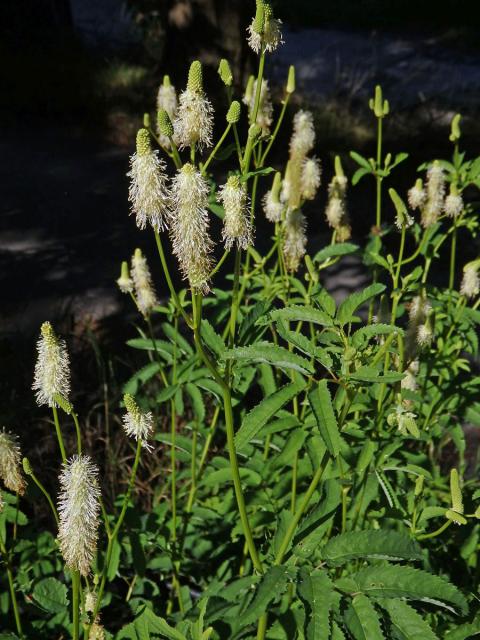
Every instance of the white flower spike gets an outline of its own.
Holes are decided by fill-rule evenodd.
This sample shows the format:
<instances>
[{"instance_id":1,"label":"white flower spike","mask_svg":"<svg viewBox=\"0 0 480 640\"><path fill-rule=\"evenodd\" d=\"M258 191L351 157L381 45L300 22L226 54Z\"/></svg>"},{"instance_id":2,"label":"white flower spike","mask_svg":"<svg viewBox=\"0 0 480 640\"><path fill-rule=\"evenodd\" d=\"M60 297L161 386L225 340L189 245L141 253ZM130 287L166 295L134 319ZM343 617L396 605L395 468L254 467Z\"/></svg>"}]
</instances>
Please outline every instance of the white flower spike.
<instances>
[{"instance_id":1,"label":"white flower spike","mask_svg":"<svg viewBox=\"0 0 480 640\"><path fill-rule=\"evenodd\" d=\"M57 394L68 400L70 389L70 377L69 358L65 341L56 336L50 323L46 322L42 324L40 337L37 344L38 357L36 363L32 388L36 393L36 401L39 406L46 405L50 407L54 407L58 406L54 398Z\"/></svg>"}]
</instances>

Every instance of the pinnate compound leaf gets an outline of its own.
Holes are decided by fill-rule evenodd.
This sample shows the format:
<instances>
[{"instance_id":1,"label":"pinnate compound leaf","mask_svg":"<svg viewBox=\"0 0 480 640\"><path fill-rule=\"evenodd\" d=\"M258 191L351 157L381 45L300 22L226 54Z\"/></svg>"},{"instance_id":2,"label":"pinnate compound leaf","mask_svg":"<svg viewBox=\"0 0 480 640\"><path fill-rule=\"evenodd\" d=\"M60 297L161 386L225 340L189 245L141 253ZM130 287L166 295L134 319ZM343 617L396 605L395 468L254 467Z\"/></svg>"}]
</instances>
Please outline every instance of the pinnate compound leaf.
<instances>
[{"instance_id":1,"label":"pinnate compound leaf","mask_svg":"<svg viewBox=\"0 0 480 640\"><path fill-rule=\"evenodd\" d=\"M330 640L345 640L345 635L343 631L339 626L336 621L332 621L332 632Z\"/></svg>"},{"instance_id":2,"label":"pinnate compound leaf","mask_svg":"<svg viewBox=\"0 0 480 640\"><path fill-rule=\"evenodd\" d=\"M344 616L347 627L355 640L385 640L382 630L379 617L372 602L364 594L359 594L353 598L352 602L345 612Z\"/></svg>"},{"instance_id":3,"label":"pinnate compound leaf","mask_svg":"<svg viewBox=\"0 0 480 640\"><path fill-rule=\"evenodd\" d=\"M394 560L421 560L421 551L416 542L406 535L393 531L371 530L344 533L330 539L323 550L322 556L329 564L337 566L356 558L364 558Z\"/></svg>"},{"instance_id":4,"label":"pinnate compound leaf","mask_svg":"<svg viewBox=\"0 0 480 640\"><path fill-rule=\"evenodd\" d=\"M316 387L308 393L308 399L314 414L320 434L329 452L333 457L337 457L341 448L342 442L326 380L321 380Z\"/></svg>"},{"instance_id":5,"label":"pinnate compound leaf","mask_svg":"<svg viewBox=\"0 0 480 640\"><path fill-rule=\"evenodd\" d=\"M355 586L357 590L374 598L400 598L428 603L443 607L454 613L458 610L463 614L468 613L468 604L462 593L453 585L440 577L421 570L399 565L386 565L377 567L370 567L360 570L349 578Z\"/></svg>"},{"instance_id":6,"label":"pinnate compound leaf","mask_svg":"<svg viewBox=\"0 0 480 640\"><path fill-rule=\"evenodd\" d=\"M419 615L415 609L402 600L397 599L379 600L380 606L387 612L392 625L403 640L437 640L439 639L434 633L426 621Z\"/></svg>"},{"instance_id":7,"label":"pinnate compound leaf","mask_svg":"<svg viewBox=\"0 0 480 640\"><path fill-rule=\"evenodd\" d=\"M301 599L304 603L306 614L306 623L305 636L306 640L314 640L322 638L328 638L330 631L330 610L332 602L333 585L326 572L319 570L315 570L310 573L305 568L300 573L298 585L298 592Z\"/></svg>"},{"instance_id":8,"label":"pinnate compound leaf","mask_svg":"<svg viewBox=\"0 0 480 640\"><path fill-rule=\"evenodd\" d=\"M313 368L310 362L304 358L270 342L261 341L255 344L243 347L239 347L229 350L224 353L224 359L232 358L238 360L245 360L251 362L261 362L273 365L281 369L289 369L297 371L303 374L313 373Z\"/></svg>"},{"instance_id":9,"label":"pinnate compound leaf","mask_svg":"<svg viewBox=\"0 0 480 640\"><path fill-rule=\"evenodd\" d=\"M337 311L337 321L342 325L350 322L355 311L361 306L372 298L381 294L386 289L385 285L378 283L376 283L369 286L361 292L356 292L349 295L340 305Z\"/></svg>"},{"instance_id":10,"label":"pinnate compound leaf","mask_svg":"<svg viewBox=\"0 0 480 640\"><path fill-rule=\"evenodd\" d=\"M306 387L306 382L302 379L284 386L264 399L246 415L239 430L236 435L235 440L237 449L240 449L253 439L260 430L275 414L280 409L288 402L298 395Z\"/></svg>"}]
</instances>

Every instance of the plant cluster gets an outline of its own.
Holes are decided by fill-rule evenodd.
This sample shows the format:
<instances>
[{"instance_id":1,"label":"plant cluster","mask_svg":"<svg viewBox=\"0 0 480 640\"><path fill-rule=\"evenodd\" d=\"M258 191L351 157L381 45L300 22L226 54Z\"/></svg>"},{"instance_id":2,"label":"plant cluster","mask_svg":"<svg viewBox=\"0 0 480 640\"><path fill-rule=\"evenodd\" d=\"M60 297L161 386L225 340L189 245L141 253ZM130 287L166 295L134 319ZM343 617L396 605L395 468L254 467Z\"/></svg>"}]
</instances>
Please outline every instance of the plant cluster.
<instances>
[{"instance_id":1,"label":"plant cluster","mask_svg":"<svg viewBox=\"0 0 480 640\"><path fill-rule=\"evenodd\" d=\"M458 279L459 241L468 242L478 229L478 210L472 198L480 186L480 158L469 160L461 150L460 116L451 121L452 159L425 162L407 195L393 189L395 168L407 160L406 152L393 157L383 149L383 130L391 112L379 86L369 104L378 129L376 158L350 154L357 167L350 184L369 178L376 186L374 225L364 246L351 243L347 177L338 156L330 169L325 224L331 231L331 243L310 255L304 205L315 198L321 182L321 164L313 154L316 133L310 112L297 111L285 166L277 171L268 162L295 86L295 72L291 67L278 113L274 110L264 72L266 56L282 43L281 24L267 2L259 0L247 38L259 60L257 76L250 78L240 103L227 60L218 67L228 100L225 128L214 144L213 107L203 88L201 63L191 63L186 89L178 95L167 75L159 89L156 124L146 115L131 162L129 197L138 228L154 233L162 274L170 295L160 303L150 268L140 248L122 267L118 285L139 311L138 333L127 344L145 355L145 363L124 385L122 437L130 438L133 460L125 491L109 506L102 501L101 462L83 451L82 426L71 400L68 347L47 321L41 328L33 386L39 406L50 407L62 461L57 502L44 487L39 461L22 460L17 437L4 429L0 434L0 542L5 590L0 596L3 638L168 639L176 640L241 639L461 640L480 634L479 592L480 492L476 452L467 451L465 422L480 424L476 367L480 296L479 259L466 263ZM338 303L323 284L325 272L349 255L368 269L372 283ZM161 459L157 476L148 479L154 494L151 510L135 506L135 483L144 459ZM21 502L44 495L59 534L37 530L21 509ZM263 256L254 247L255 231L263 215L271 229L271 243ZM186 287L178 291L164 247L168 237ZM63 434L67 423L76 428L76 451L66 450ZM222 228L221 239L214 239L212 216ZM233 273L223 272L232 254ZM219 187L212 169L225 178Z\"/></svg>"}]
</instances>

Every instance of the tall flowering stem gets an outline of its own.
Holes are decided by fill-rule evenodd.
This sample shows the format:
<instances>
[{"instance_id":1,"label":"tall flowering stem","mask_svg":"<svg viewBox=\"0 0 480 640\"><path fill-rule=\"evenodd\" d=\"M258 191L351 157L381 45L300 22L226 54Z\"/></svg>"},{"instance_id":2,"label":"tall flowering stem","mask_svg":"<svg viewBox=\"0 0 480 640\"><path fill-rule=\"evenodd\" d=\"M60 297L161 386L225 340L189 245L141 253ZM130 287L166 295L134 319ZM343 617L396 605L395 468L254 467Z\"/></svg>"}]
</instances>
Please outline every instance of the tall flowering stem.
<instances>
[{"instance_id":1,"label":"tall flowering stem","mask_svg":"<svg viewBox=\"0 0 480 640\"><path fill-rule=\"evenodd\" d=\"M128 486L124 498L121 511L119 515L118 519L114 528L108 536L108 542L105 560L104 562L100 584L97 595L97 601L91 619L95 620L98 614L102 600L114 546L125 517L126 512L134 484L142 450L142 440L139 439L137 442L135 458L130 477ZM91 625L86 628L85 637L88 640Z\"/></svg>"}]
</instances>

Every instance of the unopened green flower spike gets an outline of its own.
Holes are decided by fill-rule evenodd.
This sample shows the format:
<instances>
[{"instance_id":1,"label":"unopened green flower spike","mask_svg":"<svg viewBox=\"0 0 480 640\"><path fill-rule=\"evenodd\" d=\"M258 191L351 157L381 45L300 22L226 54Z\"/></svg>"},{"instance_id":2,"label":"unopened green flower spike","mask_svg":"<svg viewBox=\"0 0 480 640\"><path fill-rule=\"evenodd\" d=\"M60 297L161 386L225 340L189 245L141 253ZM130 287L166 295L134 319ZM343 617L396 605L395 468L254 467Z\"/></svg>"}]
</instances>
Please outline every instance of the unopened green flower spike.
<instances>
[{"instance_id":1,"label":"unopened green flower spike","mask_svg":"<svg viewBox=\"0 0 480 640\"><path fill-rule=\"evenodd\" d=\"M419 497L423 492L424 481L424 477L425 476L422 475L418 476L415 482L414 497Z\"/></svg>"},{"instance_id":2,"label":"unopened green flower spike","mask_svg":"<svg viewBox=\"0 0 480 640\"><path fill-rule=\"evenodd\" d=\"M375 90L375 95L373 99L370 99L369 104L370 109L372 110L377 118L382 118L389 114L389 103L387 100L383 100L382 90L380 85L376 85Z\"/></svg>"},{"instance_id":3,"label":"unopened green flower spike","mask_svg":"<svg viewBox=\"0 0 480 640\"><path fill-rule=\"evenodd\" d=\"M148 129L150 128L150 117L149 113L144 113L143 120L143 126Z\"/></svg>"},{"instance_id":4,"label":"unopened green flower spike","mask_svg":"<svg viewBox=\"0 0 480 640\"><path fill-rule=\"evenodd\" d=\"M165 109L160 109L157 114L157 119L158 129L160 133L168 138L172 138L174 133L173 125L169 116Z\"/></svg>"},{"instance_id":5,"label":"unopened green flower spike","mask_svg":"<svg viewBox=\"0 0 480 640\"><path fill-rule=\"evenodd\" d=\"M249 131L248 133L249 137L255 140L261 135L262 131L261 127L257 123L253 124L249 127Z\"/></svg>"},{"instance_id":6,"label":"unopened green flower spike","mask_svg":"<svg viewBox=\"0 0 480 640\"><path fill-rule=\"evenodd\" d=\"M462 495L460 484L459 477L457 469L453 468L450 473L450 490L451 494L452 508L456 513L463 514L464 511Z\"/></svg>"},{"instance_id":7,"label":"unopened green flower spike","mask_svg":"<svg viewBox=\"0 0 480 640\"><path fill-rule=\"evenodd\" d=\"M343 167L342 166L340 157L338 156L339 155L335 156L335 175L340 178L344 177Z\"/></svg>"},{"instance_id":8,"label":"unopened green flower spike","mask_svg":"<svg viewBox=\"0 0 480 640\"><path fill-rule=\"evenodd\" d=\"M228 124L234 124L238 122L240 118L241 112L241 104L237 101L232 101L232 102L227 113L226 119Z\"/></svg>"},{"instance_id":9,"label":"unopened green flower spike","mask_svg":"<svg viewBox=\"0 0 480 640\"><path fill-rule=\"evenodd\" d=\"M226 86L231 86L233 81L233 77L229 63L226 59L222 58L219 63L218 72L222 81L223 81Z\"/></svg>"},{"instance_id":10,"label":"unopened green flower spike","mask_svg":"<svg viewBox=\"0 0 480 640\"><path fill-rule=\"evenodd\" d=\"M261 0L257 0L256 7L256 12L254 20L252 24L252 30L259 35L263 34L265 25L265 5Z\"/></svg>"},{"instance_id":11,"label":"unopened green flower spike","mask_svg":"<svg viewBox=\"0 0 480 640\"><path fill-rule=\"evenodd\" d=\"M149 154L151 150L151 146L150 137L149 131L145 128L141 128L138 132L136 138L136 146L137 154L140 156Z\"/></svg>"},{"instance_id":12,"label":"unopened green flower spike","mask_svg":"<svg viewBox=\"0 0 480 640\"><path fill-rule=\"evenodd\" d=\"M462 114L456 114L453 118L451 124L451 133L449 138L451 142L456 142L460 139L461 135L460 125L461 115Z\"/></svg>"},{"instance_id":13,"label":"unopened green flower spike","mask_svg":"<svg viewBox=\"0 0 480 640\"><path fill-rule=\"evenodd\" d=\"M296 86L296 82L295 69L294 65L290 65L289 69L287 82L286 91L288 94L292 94L295 90Z\"/></svg>"},{"instance_id":14,"label":"unopened green flower spike","mask_svg":"<svg viewBox=\"0 0 480 640\"><path fill-rule=\"evenodd\" d=\"M168 74L165 74L163 78L163 85L168 87L171 86L171 82L170 78Z\"/></svg>"},{"instance_id":15,"label":"unopened green flower spike","mask_svg":"<svg viewBox=\"0 0 480 640\"><path fill-rule=\"evenodd\" d=\"M73 410L73 406L65 397L58 393L57 393L55 394L54 395L54 400L59 407L68 415L70 415L71 414Z\"/></svg>"},{"instance_id":16,"label":"unopened green flower spike","mask_svg":"<svg viewBox=\"0 0 480 640\"><path fill-rule=\"evenodd\" d=\"M22 461L22 464L25 475L31 476L32 474L33 476L33 470L29 461L28 458L24 457Z\"/></svg>"},{"instance_id":17,"label":"unopened green flower spike","mask_svg":"<svg viewBox=\"0 0 480 640\"><path fill-rule=\"evenodd\" d=\"M280 193L282 180L281 174L280 172L276 172L274 176L272 187L271 192L272 190L272 196L275 201L278 201Z\"/></svg>"},{"instance_id":18,"label":"unopened green flower spike","mask_svg":"<svg viewBox=\"0 0 480 640\"><path fill-rule=\"evenodd\" d=\"M244 100L246 104L249 104L252 99L253 95L253 89L255 81L254 75L250 75L247 83L244 96Z\"/></svg>"},{"instance_id":19,"label":"unopened green flower spike","mask_svg":"<svg viewBox=\"0 0 480 640\"><path fill-rule=\"evenodd\" d=\"M203 77L202 66L200 61L196 60L191 63L188 76L188 89L195 93L203 93Z\"/></svg>"}]
</instances>

